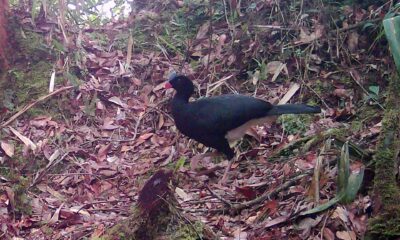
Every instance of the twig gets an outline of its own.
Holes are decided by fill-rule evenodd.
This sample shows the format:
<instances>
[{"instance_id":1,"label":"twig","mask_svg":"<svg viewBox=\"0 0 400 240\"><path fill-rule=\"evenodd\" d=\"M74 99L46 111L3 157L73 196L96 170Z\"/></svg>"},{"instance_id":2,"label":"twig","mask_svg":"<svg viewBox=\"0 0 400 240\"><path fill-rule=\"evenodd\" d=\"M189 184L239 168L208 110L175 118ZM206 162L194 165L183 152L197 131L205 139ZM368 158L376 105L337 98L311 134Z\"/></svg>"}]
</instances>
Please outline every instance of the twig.
<instances>
[{"instance_id":1,"label":"twig","mask_svg":"<svg viewBox=\"0 0 400 240\"><path fill-rule=\"evenodd\" d=\"M43 178L49 170L55 166L63 160L70 152L66 152L58 159L48 163L47 166L39 170L36 174L29 188L31 188L38 184Z\"/></svg>"},{"instance_id":2,"label":"twig","mask_svg":"<svg viewBox=\"0 0 400 240\"><path fill-rule=\"evenodd\" d=\"M364 92L366 94L369 96L370 94L359 82L354 75L352 71L350 71L350 74L352 78L359 86ZM385 108L374 98L370 98L383 110L385 110Z\"/></svg>"},{"instance_id":3,"label":"twig","mask_svg":"<svg viewBox=\"0 0 400 240\"><path fill-rule=\"evenodd\" d=\"M4 128L5 127L15 120L24 113L28 110L34 106L38 103L46 100L51 97L60 93L66 90L73 88L73 86L66 86L68 87L63 87L47 95L43 96L31 103L23 107L19 112L15 114L5 122L0 125L0 126Z\"/></svg>"},{"instance_id":4,"label":"twig","mask_svg":"<svg viewBox=\"0 0 400 240\"><path fill-rule=\"evenodd\" d=\"M271 192L268 192L264 194L257 198L250 201L238 204L233 205L231 209L225 209L219 210L222 212L227 211L232 209L236 212L241 210L255 205L265 201L267 199L269 199L275 196L280 192L288 188L296 183L296 182L304 177L311 175L314 172L310 171L309 172L298 175L294 177L288 181L282 184Z\"/></svg>"},{"instance_id":5,"label":"twig","mask_svg":"<svg viewBox=\"0 0 400 240\"><path fill-rule=\"evenodd\" d=\"M212 195L218 199L226 205L227 205L229 209L233 207L231 206L233 206L231 202L223 198L216 193L212 191L210 187L208 186L210 185L206 185L206 188L211 194Z\"/></svg>"},{"instance_id":6,"label":"twig","mask_svg":"<svg viewBox=\"0 0 400 240\"><path fill-rule=\"evenodd\" d=\"M303 79L303 81L304 85L318 97L328 110L330 108L329 106L319 94L310 86L308 85L310 84L305 83Z\"/></svg>"},{"instance_id":7,"label":"twig","mask_svg":"<svg viewBox=\"0 0 400 240\"><path fill-rule=\"evenodd\" d=\"M213 12L212 8L214 1L212 0L210 0L209 5L210 22L209 29L209 51L207 59L207 64L206 69L208 73L210 61L212 50L212 43L213 27L212 22Z\"/></svg>"},{"instance_id":8,"label":"twig","mask_svg":"<svg viewBox=\"0 0 400 240\"><path fill-rule=\"evenodd\" d=\"M358 24L351 25L347 27L342 28L335 30L336 29L332 30L331 29L331 33L340 33L351 30L357 28L361 27L368 23L373 23L378 22L384 20L381 18L375 18L377 19L366 20L362 22L356 23Z\"/></svg>"}]
</instances>

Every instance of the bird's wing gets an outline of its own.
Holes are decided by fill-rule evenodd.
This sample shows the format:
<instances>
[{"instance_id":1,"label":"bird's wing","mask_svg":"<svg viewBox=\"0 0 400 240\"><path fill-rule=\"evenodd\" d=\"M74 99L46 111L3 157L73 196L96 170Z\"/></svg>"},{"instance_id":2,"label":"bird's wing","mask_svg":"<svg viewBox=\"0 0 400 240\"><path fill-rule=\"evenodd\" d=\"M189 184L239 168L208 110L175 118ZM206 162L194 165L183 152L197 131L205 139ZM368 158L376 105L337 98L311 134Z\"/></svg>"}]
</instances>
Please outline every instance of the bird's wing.
<instances>
[{"instance_id":1,"label":"bird's wing","mask_svg":"<svg viewBox=\"0 0 400 240\"><path fill-rule=\"evenodd\" d=\"M223 95L221 96L206 98L198 100L189 104L190 114L194 119L191 123L193 128L200 129L206 133L217 133L224 134L231 130L240 126L253 119L264 117L272 107L271 103L258 99L241 95Z\"/></svg>"}]
</instances>

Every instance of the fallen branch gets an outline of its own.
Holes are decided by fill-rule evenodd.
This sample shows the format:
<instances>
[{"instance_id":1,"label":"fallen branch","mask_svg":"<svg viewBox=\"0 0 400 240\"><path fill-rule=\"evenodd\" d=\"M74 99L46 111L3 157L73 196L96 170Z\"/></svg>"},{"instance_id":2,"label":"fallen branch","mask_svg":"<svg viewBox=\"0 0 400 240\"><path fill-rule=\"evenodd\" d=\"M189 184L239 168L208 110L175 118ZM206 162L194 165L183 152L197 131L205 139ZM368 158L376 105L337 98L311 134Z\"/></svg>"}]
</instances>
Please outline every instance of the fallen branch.
<instances>
[{"instance_id":1,"label":"fallen branch","mask_svg":"<svg viewBox=\"0 0 400 240\"><path fill-rule=\"evenodd\" d=\"M46 100L51 97L60 93L66 90L73 88L73 86L66 86L68 87L63 87L47 95L43 96L31 103L25 106L19 111L6 121L0 125L3 129L5 127L15 120L24 113L28 110L34 106L38 103Z\"/></svg>"},{"instance_id":2,"label":"fallen branch","mask_svg":"<svg viewBox=\"0 0 400 240\"><path fill-rule=\"evenodd\" d=\"M232 208L232 203L229 201L223 198L219 195L213 191L211 189L207 184L206 187L206 188L211 194L212 195L218 199L226 205L227 205L228 208Z\"/></svg>"}]
</instances>

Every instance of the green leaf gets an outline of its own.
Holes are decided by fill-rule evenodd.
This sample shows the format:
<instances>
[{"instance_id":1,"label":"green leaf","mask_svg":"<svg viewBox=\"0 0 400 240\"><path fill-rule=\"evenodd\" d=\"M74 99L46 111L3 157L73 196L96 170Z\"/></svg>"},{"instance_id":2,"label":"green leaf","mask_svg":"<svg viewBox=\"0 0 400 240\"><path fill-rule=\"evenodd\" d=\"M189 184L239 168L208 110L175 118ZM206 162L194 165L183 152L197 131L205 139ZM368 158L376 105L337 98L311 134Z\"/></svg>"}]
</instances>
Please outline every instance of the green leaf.
<instances>
[{"instance_id":1,"label":"green leaf","mask_svg":"<svg viewBox=\"0 0 400 240\"><path fill-rule=\"evenodd\" d=\"M395 61L396 67L398 74L400 74L400 32L398 31L400 24L400 16L399 16L391 18L387 19L386 18L383 22L385 32L389 45L391 52Z\"/></svg>"},{"instance_id":2,"label":"green leaf","mask_svg":"<svg viewBox=\"0 0 400 240\"><path fill-rule=\"evenodd\" d=\"M342 147L340 161L339 159L338 166L338 191L340 192L345 191L346 187L347 189L348 178L350 173L349 172L349 152L348 141L346 141Z\"/></svg>"},{"instance_id":3,"label":"green leaf","mask_svg":"<svg viewBox=\"0 0 400 240\"><path fill-rule=\"evenodd\" d=\"M174 171L174 172L178 171L181 167L183 167L186 161L186 159L183 155L182 157L180 157L175 166Z\"/></svg>"},{"instance_id":4,"label":"green leaf","mask_svg":"<svg viewBox=\"0 0 400 240\"><path fill-rule=\"evenodd\" d=\"M362 29L362 31L363 31L368 28L370 27L374 27L377 25L373 23L368 23L364 24L364 25Z\"/></svg>"},{"instance_id":5,"label":"green leaf","mask_svg":"<svg viewBox=\"0 0 400 240\"><path fill-rule=\"evenodd\" d=\"M321 212L329 208L339 202L344 196L344 192L342 192L329 201L314 208L304 212L300 213L301 216L313 214Z\"/></svg>"},{"instance_id":6,"label":"green leaf","mask_svg":"<svg viewBox=\"0 0 400 240\"><path fill-rule=\"evenodd\" d=\"M348 184L343 199L341 199L341 202L345 203L349 203L353 201L355 198L361 186L363 180L364 172L364 168L362 168L359 173L349 175Z\"/></svg>"},{"instance_id":7,"label":"green leaf","mask_svg":"<svg viewBox=\"0 0 400 240\"><path fill-rule=\"evenodd\" d=\"M369 87L369 91L377 96L379 95L379 86L374 86L376 85L372 86Z\"/></svg>"}]
</instances>

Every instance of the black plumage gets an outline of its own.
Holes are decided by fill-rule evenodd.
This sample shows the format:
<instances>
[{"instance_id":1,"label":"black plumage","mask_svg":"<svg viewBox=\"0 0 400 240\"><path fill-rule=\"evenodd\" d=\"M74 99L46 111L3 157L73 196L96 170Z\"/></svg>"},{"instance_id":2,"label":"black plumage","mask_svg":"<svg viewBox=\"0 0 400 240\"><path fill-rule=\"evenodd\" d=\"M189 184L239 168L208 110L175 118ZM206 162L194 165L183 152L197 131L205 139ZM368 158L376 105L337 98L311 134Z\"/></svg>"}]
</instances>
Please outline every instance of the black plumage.
<instances>
[{"instance_id":1,"label":"black plumage","mask_svg":"<svg viewBox=\"0 0 400 240\"><path fill-rule=\"evenodd\" d=\"M209 147L214 148L223 153L230 159L234 157L234 152L229 145L230 136L235 136L234 131L240 130L244 133L245 130L252 125L259 124L267 120L268 116L273 116L291 113L297 114L306 113L318 113L322 110L318 107L310 106L302 104L295 104L275 105L257 98L237 94L224 95L213 97L203 98L189 103L189 98L194 92L194 87L192 81L185 76L173 76L166 85L166 88L174 88L176 93L172 101L172 114L178 129L185 135ZM239 138L244 134L236 134Z\"/></svg>"}]
</instances>

